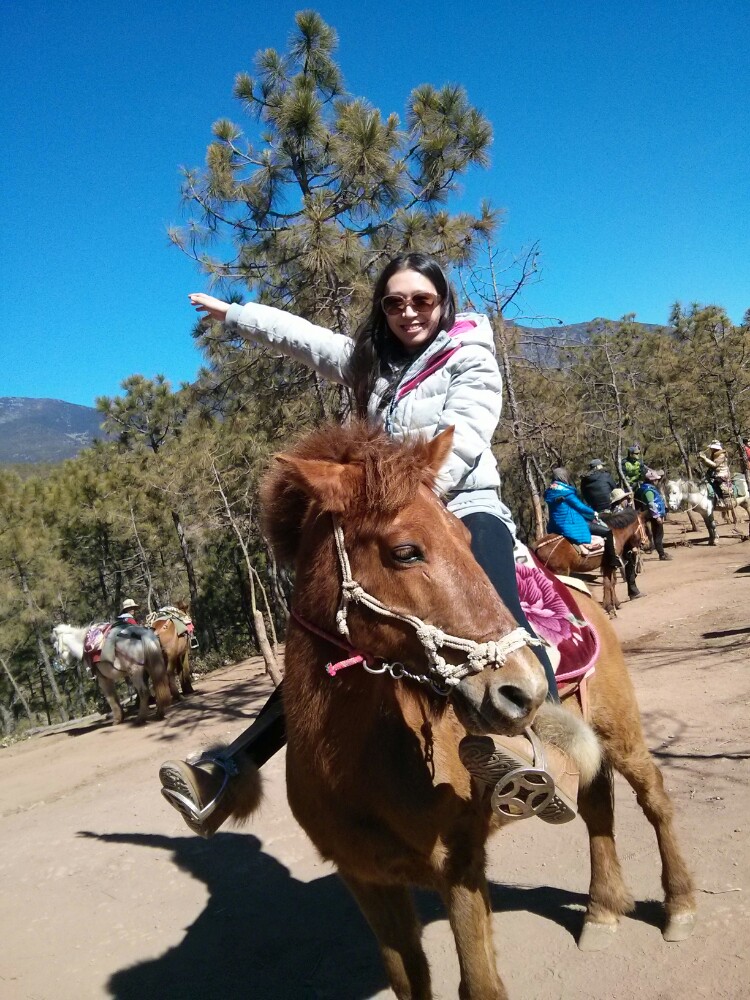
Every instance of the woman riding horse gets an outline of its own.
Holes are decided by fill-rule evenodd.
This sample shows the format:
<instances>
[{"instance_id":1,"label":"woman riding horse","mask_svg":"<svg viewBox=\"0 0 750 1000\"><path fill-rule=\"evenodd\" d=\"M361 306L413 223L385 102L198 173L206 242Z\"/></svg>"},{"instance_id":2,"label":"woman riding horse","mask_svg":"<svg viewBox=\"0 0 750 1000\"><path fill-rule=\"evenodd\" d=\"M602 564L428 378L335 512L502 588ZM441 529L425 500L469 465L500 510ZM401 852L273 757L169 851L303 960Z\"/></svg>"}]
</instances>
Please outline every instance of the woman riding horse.
<instances>
[{"instance_id":1,"label":"woman riding horse","mask_svg":"<svg viewBox=\"0 0 750 1000\"><path fill-rule=\"evenodd\" d=\"M472 313L457 315L454 293L438 261L421 253L407 253L392 259L375 283L371 308L354 339L319 327L279 309L259 304L232 305L199 292L189 297L195 308L253 344L266 345L311 367L321 375L352 389L357 416L382 425L389 437L400 440L419 434L431 438L453 426L452 448L435 481L435 489L468 530L474 555L517 622L533 636L518 597L513 553L515 529L510 512L497 495L500 480L491 442L501 412L502 380L494 352L493 330L486 316ZM167 761L159 771L163 794L196 833L209 837L230 814L237 814L238 781L233 780L246 757L259 766L284 743L283 710L278 689L253 726L225 753L205 755L197 762ZM493 790L507 772L537 774L535 750L525 737L498 737L495 750L474 761L475 774L482 766L485 783ZM575 817L577 780L573 764L563 760L557 775L556 806L541 811L542 819L557 822ZM557 698L554 674L547 652L535 645L534 652L544 667L551 698Z\"/></svg>"},{"instance_id":2,"label":"woman riding horse","mask_svg":"<svg viewBox=\"0 0 750 1000\"><path fill-rule=\"evenodd\" d=\"M604 547L604 538L610 533L608 528L597 520L597 512L579 497L566 469L561 467L553 469L553 480L543 496L549 510L548 532L559 534L580 548L584 554L592 554L601 553Z\"/></svg>"}]
</instances>

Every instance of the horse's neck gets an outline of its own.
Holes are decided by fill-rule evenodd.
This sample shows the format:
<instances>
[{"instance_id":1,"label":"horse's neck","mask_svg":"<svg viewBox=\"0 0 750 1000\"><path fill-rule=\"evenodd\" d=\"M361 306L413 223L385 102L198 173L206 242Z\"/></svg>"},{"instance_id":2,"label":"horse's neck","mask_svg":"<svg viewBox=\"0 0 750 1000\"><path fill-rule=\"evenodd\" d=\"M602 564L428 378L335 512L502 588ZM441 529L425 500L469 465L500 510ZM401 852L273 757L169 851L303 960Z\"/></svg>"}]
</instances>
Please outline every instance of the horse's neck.
<instances>
[{"instance_id":1,"label":"horse's neck","mask_svg":"<svg viewBox=\"0 0 750 1000\"><path fill-rule=\"evenodd\" d=\"M62 639L73 656L80 660L83 658L83 641L88 630L86 627L82 628L76 628L68 625L61 634Z\"/></svg>"}]
</instances>

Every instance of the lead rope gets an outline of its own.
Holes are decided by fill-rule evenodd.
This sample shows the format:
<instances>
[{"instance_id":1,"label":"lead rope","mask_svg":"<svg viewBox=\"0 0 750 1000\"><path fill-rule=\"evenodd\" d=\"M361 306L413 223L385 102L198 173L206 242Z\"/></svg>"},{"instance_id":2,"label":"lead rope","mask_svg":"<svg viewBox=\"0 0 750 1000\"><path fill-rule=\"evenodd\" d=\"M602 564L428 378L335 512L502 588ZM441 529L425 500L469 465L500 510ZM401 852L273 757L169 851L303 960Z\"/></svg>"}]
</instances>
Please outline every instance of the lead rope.
<instances>
[{"instance_id":1,"label":"lead rope","mask_svg":"<svg viewBox=\"0 0 750 1000\"><path fill-rule=\"evenodd\" d=\"M336 617L336 625L340 634L351 640L347 618L350 601L358 603L383 617L404 622L412 626L424 649L432 673L437 675L442 683L449 687L458 685L462 679L472 673L478 673L490 665L502 665L511 653L528 645L543 645L542 641L531 635L523 627L518 627L499 639L482 643L445 633L440 628L428 624L415 616L390 610L376 598L366 592L353 577L345 543L343 529L337 518L332 515L334 536L342 574L342 595ZM447 647L468 653L466 661L459 664L449 664L438 651L439 647Z\"/></svg>"}]
</instances>

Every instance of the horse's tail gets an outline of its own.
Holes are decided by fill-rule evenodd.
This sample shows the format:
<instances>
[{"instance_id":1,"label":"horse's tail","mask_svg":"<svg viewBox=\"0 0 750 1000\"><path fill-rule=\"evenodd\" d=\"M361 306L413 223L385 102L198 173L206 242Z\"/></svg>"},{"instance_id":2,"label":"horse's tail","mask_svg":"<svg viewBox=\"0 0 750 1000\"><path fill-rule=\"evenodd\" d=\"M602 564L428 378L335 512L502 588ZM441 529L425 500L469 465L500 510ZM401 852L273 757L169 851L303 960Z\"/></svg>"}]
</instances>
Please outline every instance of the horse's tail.
<instances>
[{"instance_id":1,"label":"horse's tail","mask_svg":"<svg viewBox=\"0 0 750 1000\"><path fill-rule=\"evenodd\" d=\"M145 633L142 638L145 668L153 684L156 701L157 718L163 718L166 710L172 704L172 694L169 686L167 668L161 645L156 635Z\"/></svg>"}]
</instances>

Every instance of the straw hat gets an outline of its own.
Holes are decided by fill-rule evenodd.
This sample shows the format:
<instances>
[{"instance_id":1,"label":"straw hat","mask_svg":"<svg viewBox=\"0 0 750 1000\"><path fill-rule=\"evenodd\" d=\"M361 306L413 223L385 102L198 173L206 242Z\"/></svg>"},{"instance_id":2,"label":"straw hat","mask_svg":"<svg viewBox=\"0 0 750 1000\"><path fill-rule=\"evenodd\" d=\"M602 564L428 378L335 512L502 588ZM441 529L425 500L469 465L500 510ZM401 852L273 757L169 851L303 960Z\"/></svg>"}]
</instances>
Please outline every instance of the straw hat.
<instances>
[{"instance_id":1,"label":"straw hat","mask_svg":"<svg viewBox=\"0 0 750 1000\"><path fill-rule=\"evenodd\" d=\"M715 440L708 445L709 450L714 451L723 451L724 449L722 444L717 440Z\"/></svg>"},{"instance_id":2,"label":"straw hat","mask_svg":"<svg viewBox=\"0 0 750 1000\"><path fill-rule=\"evenodd\" d=\"M628 498L631 495L621 488L617 487L610 494L609 500L611 505Z\"/></svg>"},{"instance_id":3,"label":"straw hat","mask_svg":"<svg viewBox=\"0 0 750 1000\"><path fill-rule=\"evenodd\" d=\"M122 606L122 611L132 610L138 608L139 606L132 598L128 598L123 601Z\"/></svg>"}]
</instances>

